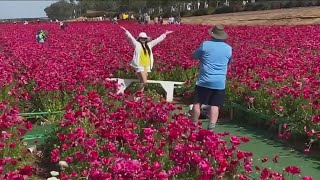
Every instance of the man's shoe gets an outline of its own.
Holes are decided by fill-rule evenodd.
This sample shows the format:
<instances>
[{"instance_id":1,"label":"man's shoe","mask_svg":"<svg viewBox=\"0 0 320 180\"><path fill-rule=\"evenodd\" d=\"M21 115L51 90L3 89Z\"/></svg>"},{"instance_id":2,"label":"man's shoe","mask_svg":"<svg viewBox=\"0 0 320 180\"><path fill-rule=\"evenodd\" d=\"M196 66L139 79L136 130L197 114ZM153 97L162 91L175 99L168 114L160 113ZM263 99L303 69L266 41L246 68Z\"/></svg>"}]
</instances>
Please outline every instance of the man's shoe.
<instances>
[{"instance_id":1,"label":"man's shoe","mask_svg":"<svg viewBox=\"0 0 320 180\"><path fill-rule=\"evenodd\" d=\"M213 131L215 127L215 124L211 123L209 123L208 126L208 130Z\"/></svg>"}]
</instances>

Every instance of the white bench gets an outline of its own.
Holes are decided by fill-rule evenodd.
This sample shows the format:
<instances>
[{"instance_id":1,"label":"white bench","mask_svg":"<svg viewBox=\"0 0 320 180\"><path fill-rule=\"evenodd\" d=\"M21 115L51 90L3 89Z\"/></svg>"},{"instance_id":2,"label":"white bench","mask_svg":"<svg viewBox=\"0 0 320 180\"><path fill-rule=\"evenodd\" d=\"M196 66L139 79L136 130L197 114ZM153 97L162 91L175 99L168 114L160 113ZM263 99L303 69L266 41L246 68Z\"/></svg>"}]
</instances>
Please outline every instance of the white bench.
<instances>
[{"instance_id":1,"label":"white bench","mask_svg":"<svg viewBox=\"0 0 320 180\"><path fill-rule=\"evenodd\" d=\"M147 80L147 83L153 83L160 84L166 92L166 101L171 102L173 101L173 97L175 85L182 85L185 83L183 82L165 81L151 80ZM135 79L129 79L113 78L109 78L106 80L113 81L117 81L118 87L119 88L117 92L118 93L124 93L125 89L132 83L135 82L139 82L139 80Z\"/></svg>"}]
</instances>

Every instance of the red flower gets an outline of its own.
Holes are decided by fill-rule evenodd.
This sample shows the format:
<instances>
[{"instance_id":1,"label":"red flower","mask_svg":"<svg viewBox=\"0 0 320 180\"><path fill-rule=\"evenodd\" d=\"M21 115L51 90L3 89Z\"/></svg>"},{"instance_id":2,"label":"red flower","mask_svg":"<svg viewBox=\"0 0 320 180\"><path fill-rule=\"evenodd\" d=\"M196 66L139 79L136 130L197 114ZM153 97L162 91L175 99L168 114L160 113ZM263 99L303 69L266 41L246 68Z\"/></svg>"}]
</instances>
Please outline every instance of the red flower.
<instances>
[{"instance_id":1,"label":"red flower","mask_svg":"<svg viewBox=\"0 0 320 180\"><path fill-rule=\"evenodd\" d=\"M267 156L266 158L262 158L261 161L264 163L268 161L268 160Z\"/></svg>"},{"instance_id":2,"label":"red flower","mask_svg":"<svg viewBox=\"0 0 320 180\"><path fill-rule=\"evenodd\" d=\"M249 138L245 137L241 137L241 141L245 143L246 143L250 141Z\"/></svg>"},{"instance_id":3,"label":"red flower","mask_svg":"<svg viewBox=\"0 0 320 180\"><path fill-rule=\"evenodd\" d=\"M10 164L14 166L17 165L17 161L16 160L12 160L11 159Z\"/></svg>"},{"instance_id":4,"label":"red flower","mask_svg":"<svg viewBox=\"0 0 320 180\"><path fill-rule=\"evenodd\" d=\"M265 180L269 177L270 171L266 168L264 168L261 173L260 178L261 180Z\"/></svg>"},{"instance_id":5,"label":"red flower","mask_svg":"<svg viewBox=\"0 0 320 180\"><path fill-rule=\"evenodd\" d=\"M232 136L230 139L231 143L233 143L233 145L237 146L241 144L240 139L236 136Z\"/></svg>"},{"instance_id":6,"label":"red flower","mask_svg":"<svg viewBox=\"0 0 320 180\"><path fill-rule=\"evenodd\" d=\"M19 169L19 174L22 175L31 176L33 173L33 168L32 167L27 165L28 166L25 166Z\"/></svg>"},{"instance_id":7,"label":"red flower","mask_svg":"<svg viewBox=\"0 0 320 180\"><path fill-rule=\"evenodd\" d=\"M88 157L89 161L92 161L90 162L97 160L98 159L99 153L96 151L94 150L88 153Z\"/></svg>"},{"instance_id":8,"label":"red flower","mask_svg":"<svg viewBox=\"0 0 320 180\"><path fill-rule=\"evenodd\" d=\"M13 142L9 144L9 147L10 149L15 148L16 144L15 146L15 142L14 144Z\"/></svg>"},{"instance_id":9,"label":"red flower","mask_svg":"<svg viewBox=\"0 0 320 180\"><path fill-rule=\"evenodd\" d=\"M294 175L295 174L300 174L301 172L300 168L299 168L295 166L289 166L285 168L285 171Z\"/></svg>"},{"instance_id":10,"label":"red flower","mask_svg":"<svg viewBox=\"0 0 320 180\"><path fill-rule=\"evenodd\" d=\"M303 175L302 180L312 180L314 179L310 176L304 176Z\"/></svg>"},{"instance_id":11,"label":"red flower","mask_svg":"<svg viewBox=\"0 0 320 180\"><path fill-rule=\"evenodd\" d=\"M255 166L255 168L257 171L261 171L261 168L259 166Z\"/></svg>"},{"instance_id":12,"label":"red flower","mask_svg":"<svg viewBox=\"0 0 320 180\"><path fill-rule=\"evenodd\" d=\"M249 180L249 178L242 174L238 175L238 180Z\"/></svg>"},{"instance_id":13,"label":"red flower","mask_svg":"<svg viewBox=\"0 0 320 180\"><path fill-rule=\"evenodd\" d=\"M277 155L276 154L273 158L273 162L276 163L278 163L279 156Z\"/></svg>"},{"instance_id":14,"label":"red flower","mask_svg":"<svg viewBox=\"0 0 320 180\"><path fill-rule=\"evenodd\" d=\"M317 115L312 117L312 122L316 124L319 123L320 123L320 115Z\"/></svg>"},{"instance_id":15,"label":"red flower","mask_svg":"<svg viewBox=\"0 0 320 180\"><path fill-rule=\"evenodd\" d=\"M29 121L25 123L25 126L27 130L32 130L32 123L30 123Z\"/></svg>"},{"instance_id":16,"label":"red flower","mask_svg":"<svg viewBox=\"0 0 320 180\"><path fill-rule=\"evenodd\" d=\"M59 159L60 151L57 149L55 149L51 151L51 161L54 162L54 163L59 161Z\"/></svg>"},{"instance_id":17,"label":"red flower","mask_svg":"<svg viewBox=\"0 0 320 180\"><path fill-rule=\"evenodd\" d=\"M238 151L237 153L237 157L239 160L244 158L245 156L243 152L242 151Z\"/></svg>"}]
</instances>

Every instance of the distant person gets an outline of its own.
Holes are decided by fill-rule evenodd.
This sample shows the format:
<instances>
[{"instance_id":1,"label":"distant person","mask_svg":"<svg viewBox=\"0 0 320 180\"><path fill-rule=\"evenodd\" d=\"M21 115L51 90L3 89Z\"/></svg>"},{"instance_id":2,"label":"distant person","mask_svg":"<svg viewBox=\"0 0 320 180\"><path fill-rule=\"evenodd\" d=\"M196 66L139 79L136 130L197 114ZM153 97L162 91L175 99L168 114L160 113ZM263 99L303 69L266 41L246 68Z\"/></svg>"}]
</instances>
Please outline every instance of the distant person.
<instances>
[{"instance_id":1,"label":"distant person","mask_svg":"<svg viewBox=\"0 0 320 180\"><path fill-rule=\"evenodd\" d=\"M40 43L44 43L48 36L46 32L42 30L39 30L36 36L37 41Z\"/></svg>"},{"instance_id":2,"label":"distant person","mask_svg":"<svg viewBox=\"0 0 320 180\"><path fill-rule=\"evenodd\" d=\"M149 17L148 13L145 13L144 18L144 22L145 24L149 24L150 20L150 15Z\"/></svg>"},{"instance_id":3,"label":"distant person","mask_svg":"<svg viewBox=\"0 0 320 180\"><path fill-rule=\"evenodd\" d=\"M154 61L152 50L152 48L164 40L168 34L172 33L174 31L167 31L163 34L157 38L153 40L151 40L150 36L149 38L145 32L141 32L138 37L137 39L133 37L131 33L123 27L121 27L125 32L130 41L134 47L135 51L134 52L133 59L131 63L131 66L135 68L137 76L139 80L140 84L140 91L142 92L144 91L144 87L147 82L148 73L150 73L153 67Z\"/></svg>"},{"instance_id":4,"label":"distant person","mask_svg":"<svg viewBox=\"0 0 320 180\"><path fill-rule=\"evenodd\" d=\"M202 105L208 105L209 113L209 119L208 130L213 130L215 127L218 119L219 113L219 108L223 106L226 94L225 90L226 82L226 78L228 66L231 60L232 54L232 47L225 43L225 39L228 39L228 34L224 31L224 27L221 25L215 25L209 32L213 39L204 42L197 48L193 54L193 58L200 60L200 70L198 78L196 83L194 95L194 100L191 114L192 122L197 123L201 114L201 109Z\"/></svg>"},{"instance_id":5,"label":"distant person","mask_svg":"<svg viewBox=\"0 0 320 180\"><path fill-rule=\"evenodd\" d=\"M134 15L132 13L130 19L133 20L135 19Z\"/></svg>"},{"instance_id":6,"label":"distant person","mask_svg":"<svg viewBox=\"0 0 320 180\"><path fill-rule=\"evenodd\" d=\"M66 22L62 22L61 20L60 25L60 27L63 31L68 25Z\"/></svg>"},{"instance_id":7,"label":"distant person","mask_svg":"<svg viewBox=\"0 0 320 180\"><path fill-rule=\"evenodd\" d=\"M163 19L161 15L159 18L159 23L162 24L163 24Z\"/></svg>"},{"instance_id":8,"label":"distant person","mask_svg":"<svg viewBox=\"0 0 320 180\"><path fill-rule=\"evenodd\" d=\"M170 24L174 24L174 17L172 16L170 16L168 20L169 25Z\"/></svg>"},{"instance_id":9,"label":"distant person","mask_svg":"<svg viewBox=\"0 0 320 180\"><path fill-rule=\"evenodd\" d=\"M26 21L25 20L24 25L27 25L29 23Z\"/></svg>"},{"instance_id":10,"label":"distant person","mask_svg":"<svg viewBox=\"0 0 320 180\"><path fill-rule=\"evenodd\" d=\"M154 19L154 24L158 24L159 23L159 19L160 18L156 17Z\"/></svg>"},{"instance_id":11,"label":"distant person","mask_svg":"<svg viewBox=\"0 0 320 180\"><path fill-rule=\"evenodd\" d=\"M112 20L113 25L114 24L118 24L118 21L117 16L114 16Z\"/></svg>"},{"instance_id":12,"label":"distant person","mask_svg":"<svg viewBox=\"0 0 320 180\"><path fill-rule=\"evenodd\" d=\"M138 18L138 20L139 24L145 23L143 21L143 15L141 13Z\"/></svg>"},{"instance_id":13,"label":"distant person","mask_svg":"<svg viewBox=\"0 0 320 180\"><path fill-rule=\"evenodd\" d=\"M180 14L175 18L176 24L179 24L180 26L181 22L181 18Z\"/></svg>"}]
</instances>

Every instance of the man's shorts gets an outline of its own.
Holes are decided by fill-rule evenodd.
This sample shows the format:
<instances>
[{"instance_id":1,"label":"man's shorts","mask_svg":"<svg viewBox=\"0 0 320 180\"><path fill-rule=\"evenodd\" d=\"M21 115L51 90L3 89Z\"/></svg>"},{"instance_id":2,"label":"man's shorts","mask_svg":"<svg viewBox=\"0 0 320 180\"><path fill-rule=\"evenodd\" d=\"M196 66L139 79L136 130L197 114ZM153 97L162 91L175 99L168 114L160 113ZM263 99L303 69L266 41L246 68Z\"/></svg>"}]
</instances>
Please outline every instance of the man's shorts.
<instances>
[{"instance_id":1,"label":"man's shorts","mask_svg":"<svg viewBox=\"0 0 320 180\"><path fill-rule=\"evenodd\" d=\"M225 99L226 94L225 89L222 90L205 88L205 87L196 86L195 88L194 97L194 103L200 103L201 105L218 106L218 107L223 106Z\"/></svg>"},{"instance_id":2,"label":"man's shorts","mask_svg":"<svg viewBox=\"0 0 320 180\"><path fill-rule=\"evenodd\" d=\"M137 73L142 72L146 72L150 73L151 71L150 67L146 66L147 67L139 66L141 67L137 67L136 70Z\"/></svg>"}]
</instances>

